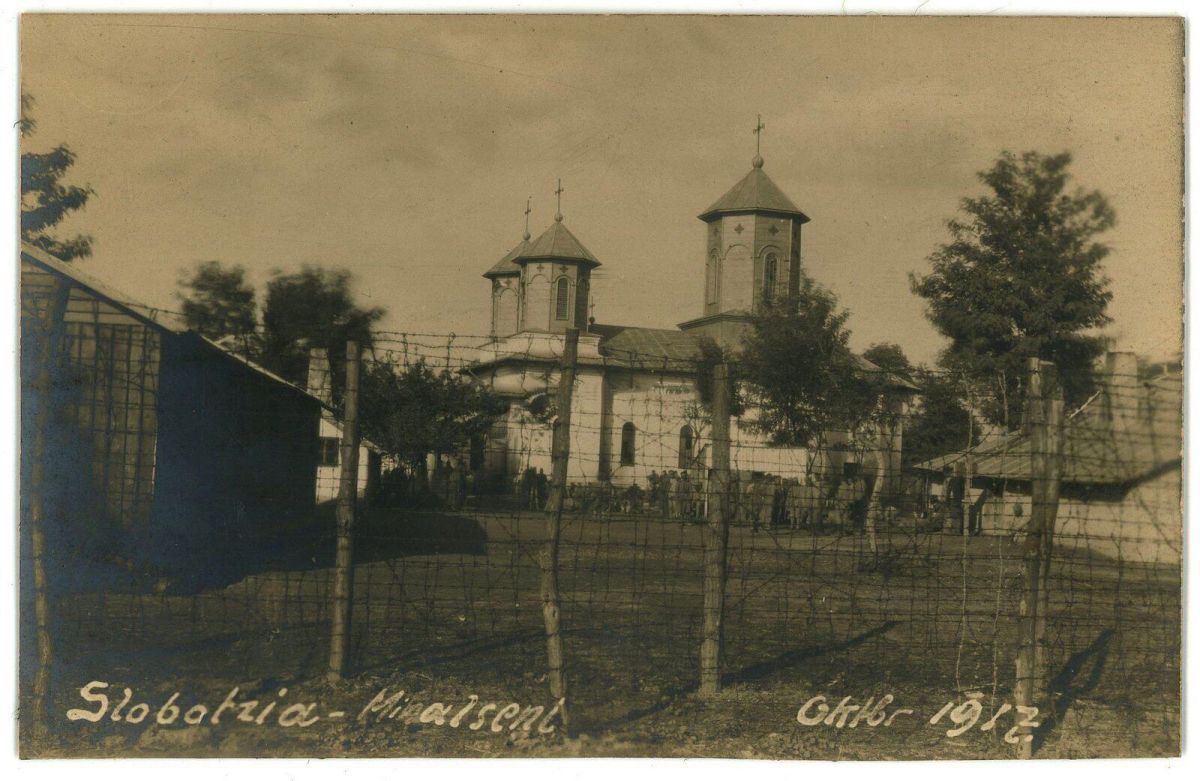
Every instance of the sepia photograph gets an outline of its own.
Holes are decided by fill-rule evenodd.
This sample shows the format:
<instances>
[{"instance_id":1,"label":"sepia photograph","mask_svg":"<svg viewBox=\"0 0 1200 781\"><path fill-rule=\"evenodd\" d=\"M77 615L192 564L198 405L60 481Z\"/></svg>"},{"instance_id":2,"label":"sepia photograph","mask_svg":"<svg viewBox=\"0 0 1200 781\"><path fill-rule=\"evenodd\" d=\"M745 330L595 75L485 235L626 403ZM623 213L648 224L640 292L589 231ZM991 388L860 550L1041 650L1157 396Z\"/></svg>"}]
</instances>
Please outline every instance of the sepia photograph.
<instances>
[{"instance_id":1,"label":"sepia photograph","mask_svg":"<svg viewBox=\"0 0 1200 781\"><path fill-rule=\"evenodd\" d=\"M1173 758L1183 753L1185 21L1178 17L179 13L22 13L18 21L12 140L20 164L13 460L16 753L22 758L494 758L615 757L858 760Z\"/></svg>"}]
</instances>

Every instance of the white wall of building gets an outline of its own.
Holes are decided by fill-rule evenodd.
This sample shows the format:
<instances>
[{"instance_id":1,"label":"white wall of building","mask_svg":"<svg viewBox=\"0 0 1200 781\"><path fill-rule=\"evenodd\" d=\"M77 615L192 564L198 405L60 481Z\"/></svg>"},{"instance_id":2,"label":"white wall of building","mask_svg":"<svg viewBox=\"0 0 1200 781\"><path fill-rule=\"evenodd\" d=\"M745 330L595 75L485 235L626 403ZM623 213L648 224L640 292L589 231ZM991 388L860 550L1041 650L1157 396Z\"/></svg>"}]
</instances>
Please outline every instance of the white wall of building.
<instances>
[{"instance_id":1,"label":"white wall of building","mask_svg":"<svg viewBox=\"0 0 1200 781\"><path fill-rule=\"evenodd\" d=\"M317 472L316 499L318 503L338 499L341 470L340 464L332 465L318 465ZM360 445L358 459L358 493L360 497L364 496L368 486L369 471L369 449L364 445ZM340 440L342 435L341 425L327 415L323 415L320 424L319 435L323 440L327 438ZM337 455L340 461L340 447Z\"/></svg>"}]
</instances>

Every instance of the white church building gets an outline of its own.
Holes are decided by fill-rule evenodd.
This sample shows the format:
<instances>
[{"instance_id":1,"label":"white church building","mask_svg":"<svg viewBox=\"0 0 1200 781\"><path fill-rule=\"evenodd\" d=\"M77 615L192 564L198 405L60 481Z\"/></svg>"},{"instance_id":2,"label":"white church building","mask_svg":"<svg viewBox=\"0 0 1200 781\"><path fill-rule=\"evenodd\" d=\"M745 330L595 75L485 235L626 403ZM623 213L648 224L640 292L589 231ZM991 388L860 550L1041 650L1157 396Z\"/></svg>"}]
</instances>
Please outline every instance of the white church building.
<instances>
[{"instance_id":1,"label":"white church building","mask_svg":"<svg viewBox=\"0 0 1200 781\"><path fill-rule=\"evenodd\" d=\"M672 329L596 324L588 319L591 274L601 264L556 214L553 223L534 240L526 230L523 240L483 275L491 282L491 341L482 347L468 373L511 401L507 414L493 428L474 459L484 476L497 481L517 479L528 467L551 472L551 427L540 412L554 395L567 328L580 329L576 378L572 404L569 480L573 483L610 482L615 485L645 484L651 472L702 470L708 465L710 431L695 385L695 363L703 336L736 349L750 325L750 315L766 301L799 293L802 231L809 219L769 178L758 155L749 173L699 216L705 227L705 293L696 317ZM849 462L864 460L862 453L831 447L829 453L811 454L804 448L774 448L744 420L731 421L731 468L804 480L806 473L839 476ZM900 431L887 448L898 465ZM864 369L878 368L863 359Z\"/></svg>"}]
</instances>

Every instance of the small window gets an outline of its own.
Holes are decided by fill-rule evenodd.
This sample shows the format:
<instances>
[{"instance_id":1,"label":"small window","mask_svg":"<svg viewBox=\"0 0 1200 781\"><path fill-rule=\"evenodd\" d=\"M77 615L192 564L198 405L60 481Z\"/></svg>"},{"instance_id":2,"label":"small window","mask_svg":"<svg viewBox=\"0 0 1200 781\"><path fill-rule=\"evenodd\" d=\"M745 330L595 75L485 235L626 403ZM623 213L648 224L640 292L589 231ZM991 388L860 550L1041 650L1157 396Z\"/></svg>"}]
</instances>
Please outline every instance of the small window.
<instances>
[{"instance_id":1,"label":"small window","mask_svg":"<svg viewBox=\"0 0 1200 781\"><path fill-rule=\"evenodd\" d=\"M569 316L570 282L566 277L560 277L556 285L555 308L555 316L557 320L567 320Z\"/></svg>"},{"instance_id":2,"label":"small window","mask_svg":"<svg viewBox=\"0 0 1200 781\"><path fill-rule=\"evenodd\" d=\"M320 437L320 443L321 447L320 454L320 466L337 466L339 462L340 439L336 437Z\"/></svg>"},{"instance_id":3,"label":"small window","mask_svg":"<svg viewBox=\"0 0 1200 781\"><path fill-rule=\"evenodd\" d=\"M631 422L626 422L622 428L620 462L622 466L634 465L636 460L636 426Z\"/></svg>"},{"instance_id":4,"label":"small window","mask_svg":"<svg viewBox=\"0 0 1200 781\"><path fill-rule=\"evenodd\" d=\"M764 267L763 294L764 301L769 301L774 298L776 289L778 272L778 263L777 256L773 253L766 255Z\"/></svg>"},{"instance_id":5,"label":"small window","mask_svg":"<svg viewBox=\"0 0 1200 781\"><path fill-rule=\"evenodd\" d=\"M679 436L679 449L678 468L683 469L687 469L691 467L694 459L694 434L691 427L686 425L681 428Z\"/></svg>"},{"instance_id":6,"label":"small window","mask_svg":"<svg viewBox=\"0 0 1200 781\"><path fill-rule=\"evenodd\" d=\"M718 291L720 271L720 260L717 252L713 251L709 258L706 274L706 304L714 305L718 303Z\"/></svg>"}]
</instances>

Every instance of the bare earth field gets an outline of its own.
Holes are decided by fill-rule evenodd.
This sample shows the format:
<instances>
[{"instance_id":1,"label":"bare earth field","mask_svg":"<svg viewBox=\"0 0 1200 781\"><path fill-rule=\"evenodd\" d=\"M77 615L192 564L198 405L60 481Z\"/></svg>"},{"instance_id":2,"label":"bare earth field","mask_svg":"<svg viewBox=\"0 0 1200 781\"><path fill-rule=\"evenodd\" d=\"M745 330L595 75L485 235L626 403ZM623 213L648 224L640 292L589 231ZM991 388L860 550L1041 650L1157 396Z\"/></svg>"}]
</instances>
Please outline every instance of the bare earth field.
<instances>
[{"instance_id":1,"label":"bare earth field","mask_svg":"<svg viewBox=\"0 0 1200 781\"><path fill-rule=\"evenodd\" d=\"M1019 562L1013 540L916 531L910 523L881 531L876 556L862 535L805 530L732 528L725 627L725 691L707 702L695 696L702 601L702 539L699 525L646 517L564 520L561 577L571 735L566 735L548 693L537 558L546 525L539 513L470 510L461 514L372 510L357 536L352 671L338 683L326 682L331 539L311 534L233 582L147 593L77 593L57 600L54 687L49 735L25 735L23 755L117 756L540 756L579 755L885 759L1012 757L1016 749L1003 738L1018 722L1011 703ZM1038 718L1038 757L1159 756L1179 754L1180 570L1125 564L1065 547L1053 564L1050 639L1053 696ZM108 683L109 707L98 722L67 718L68 709L99 713L78 691L92 680ZM868 708L807 725L797 721L845 699ZM161 707L176 692L180 716L168 724L155 723ZM217 725L210 718L236 686L231 703L259 702L254 709L228 708ZM384 712L363 711L380 692L402 695ZM199 703L208 713L195 725L183 724L183 714ZM536 705L544 718L509 729ZM133 693L116 722L111 717L127 686ZM135 725L128 718L142 701L148 714ZM521 707L496 720L510 702Z\"/></svg>"}]
</instances>

